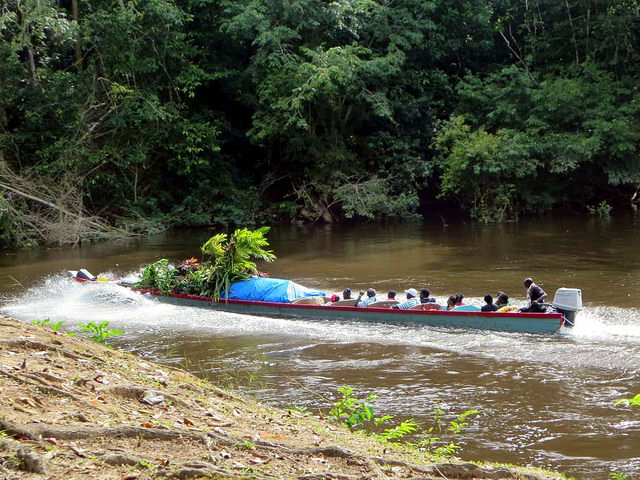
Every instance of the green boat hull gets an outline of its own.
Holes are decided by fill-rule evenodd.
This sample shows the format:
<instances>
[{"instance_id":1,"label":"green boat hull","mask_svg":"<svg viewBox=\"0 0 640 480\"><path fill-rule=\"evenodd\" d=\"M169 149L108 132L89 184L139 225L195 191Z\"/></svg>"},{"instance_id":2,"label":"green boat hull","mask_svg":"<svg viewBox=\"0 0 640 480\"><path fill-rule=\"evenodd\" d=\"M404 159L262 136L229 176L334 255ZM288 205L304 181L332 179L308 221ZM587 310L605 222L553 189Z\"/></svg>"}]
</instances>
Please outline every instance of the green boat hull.
<instances>
[{"instance_id":1,"label":"green boat hull","mask_svg":"<svg viewBox=\"0 0 640 480\"><path fill-rule=\"evenodd\" d=\"M562 313L517 313L471 312L407 310L400 310L388 308L371 308L341 307L326 305L303 305L288 303L281 303L235 300L221 300L217 302L209 298L190 295L164 295L154 291L136 290L142 293L154 297L159 301L175 305L211 309L240 314L284 318L293 318L358 321L389 324L406 324L437 327L474 329L541 334L555 333L562 325Z\"/></svg>"}]
</instances>

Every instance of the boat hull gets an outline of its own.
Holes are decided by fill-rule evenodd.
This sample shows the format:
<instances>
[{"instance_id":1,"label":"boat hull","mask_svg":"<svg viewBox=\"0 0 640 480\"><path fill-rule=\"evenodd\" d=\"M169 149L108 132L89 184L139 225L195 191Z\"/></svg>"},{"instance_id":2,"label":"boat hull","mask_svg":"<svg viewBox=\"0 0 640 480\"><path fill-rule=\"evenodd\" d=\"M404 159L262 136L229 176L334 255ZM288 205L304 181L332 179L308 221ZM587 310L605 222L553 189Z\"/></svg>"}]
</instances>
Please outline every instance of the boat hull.
<instances>
[{"instance_id":1,"label":"boat hull","mask_svg":"<svg viewBox=\"0 0 640 480\"><path fill-rule=\"evenodd\" d=\"M408 324L452 328L466 328L525 333L544 334L556 332L562 326L562 313L510 313L404 310L385 308L365 308L323 305L308 305L237 300L233 299L214 301L210 298L191 295L178 294L164 295L156 291L133 289L138 292L155 298L159 301L176 305L211 309L249 315L313 319L349 320L391 324Z\"/></svg>"}]
</instances>

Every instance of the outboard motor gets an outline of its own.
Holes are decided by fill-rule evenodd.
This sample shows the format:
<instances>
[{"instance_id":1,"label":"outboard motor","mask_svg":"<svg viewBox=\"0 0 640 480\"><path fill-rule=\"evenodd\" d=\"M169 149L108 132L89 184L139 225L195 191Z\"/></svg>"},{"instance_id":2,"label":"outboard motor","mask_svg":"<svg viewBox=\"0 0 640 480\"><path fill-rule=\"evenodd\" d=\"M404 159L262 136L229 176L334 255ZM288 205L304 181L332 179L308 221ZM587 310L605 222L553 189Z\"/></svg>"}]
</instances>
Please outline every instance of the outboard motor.
<instances>
[{"instance_id":1,"label":"outboard motor","mask_svg":"<svg viewBox=\"0 0 640 480\"><path fill-rule=\"evenodd\" d=\"M576 313L582 309L582 294L580 289L572 288L561 288L556 291L552 305L557 311L563 314L563 325L567 327L573 327L575 323Z\"/></svg>"}]
</instances>

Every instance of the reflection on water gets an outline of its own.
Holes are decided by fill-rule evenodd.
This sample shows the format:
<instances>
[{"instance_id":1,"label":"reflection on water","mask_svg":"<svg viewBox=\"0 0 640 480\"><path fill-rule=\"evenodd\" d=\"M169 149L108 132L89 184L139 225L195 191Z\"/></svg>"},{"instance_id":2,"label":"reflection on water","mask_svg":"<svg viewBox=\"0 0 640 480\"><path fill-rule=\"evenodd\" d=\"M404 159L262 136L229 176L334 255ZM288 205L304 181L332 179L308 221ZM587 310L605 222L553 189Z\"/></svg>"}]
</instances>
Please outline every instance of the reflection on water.
<instances>
[{"instance_id":1,"label":"reflection on water","mask_svg":"<svg viewBox=\"0 0 640 480\"><path fill-rule=\"evenodd\" d=\"M560 222L481 227L472 226L370 225L343 228L275 230L270 238L280 260L266 267L274 276L292 278L307 285L330 290L374 286L380 291L427 285L440 298L461 290L475 303L486 293L505 289L514 296L522 296L521 279L529 274L541 282L551 295L560 286L582 287L586 304L574 329L547 336L349 322L292 320L238 315L166 305L112 285L79 285L55 272L83 266L96 273L110 270L123 275L160 256L178 259L193 255L211 232L192 232L74 250L53 250L2 257L0 275L14 277L30 289L3 286L7 299L1 311L27 321L43 317L65 321L67 329L80 322L109 320L112 327L126 331L118 345L158 360L183 365L220 381L233 383L265 400L285 406L297 405L327 411L329 398L338 386L347 384L364 393L377 392L376 410L403 418L413 417L425 424L435 403L451 414L475 407L481 412L463 435L463 457L552 467L582 479L605 478L610 470L640 474L640 411L611 407L617 399L640 393L640 312L636 295L640 280L640 244L637 240L638 225L615 219L610 222Z\"/></svg>"}]
</instances>

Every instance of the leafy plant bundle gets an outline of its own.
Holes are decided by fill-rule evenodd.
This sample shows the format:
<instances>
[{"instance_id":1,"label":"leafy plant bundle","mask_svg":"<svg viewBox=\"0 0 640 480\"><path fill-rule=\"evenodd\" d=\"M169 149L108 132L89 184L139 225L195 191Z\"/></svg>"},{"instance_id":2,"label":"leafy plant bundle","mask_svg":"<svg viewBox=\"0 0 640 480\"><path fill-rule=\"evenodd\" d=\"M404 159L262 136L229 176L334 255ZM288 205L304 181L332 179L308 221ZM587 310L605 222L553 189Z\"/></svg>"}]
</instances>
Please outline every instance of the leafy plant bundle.
<instances>
[{"instance_id":1,"label":"leafy plant bundle","mask_svg":"<svg viewBox=\"0 0 640 480\"><path fill-rule=\"evenodd\" d=\"M157 288L164 294L172 293L176 285L176 279L177 269L170 264L168 259L161 259L149 265L143 270L141 278L137 285L143 287Z\"/></svg>"},{"instance_id":2,"label":"leafy plant bundle","mask_svg":"<svg viewBox=\"0 0 640 480\"><path fill-rule=\"evenodd\" d=\"M258 271L254 260L260 260L271 262L276 258L272 251L266 249L269 243L264 236L268 231L270 227L262 227L252 232L245 228L236 230L229 238L225 233L212 236L201 248L204 258L210 259L208 263L207 290L205 294L218 299L223 292L228 299L230 284L247 279L252 275L256 275Z\"/></svg>"},{"instance_id":3,"label":"leafy plant bundle","mask_svg":"<svg viewBox=\"0 0 640 480\"><path fill-rule=\"evenodd\" d=\"M217 300L223 295L228 298L231 284L245 280L258 273L255 261L260 260L268 262L274 261L276 257L272 251L267 249L269 245L265 235L270 227L262 227L253 231L244 228L235 230L230 236L225 233L215 235L202 245L201 250L203 258L201 263L194 258L182 262L178 268L172 266L167 259L158 260L145 268L137 286L159 289L163 294L175 292L209 296Z\"/></svg>"}]
</instances>

